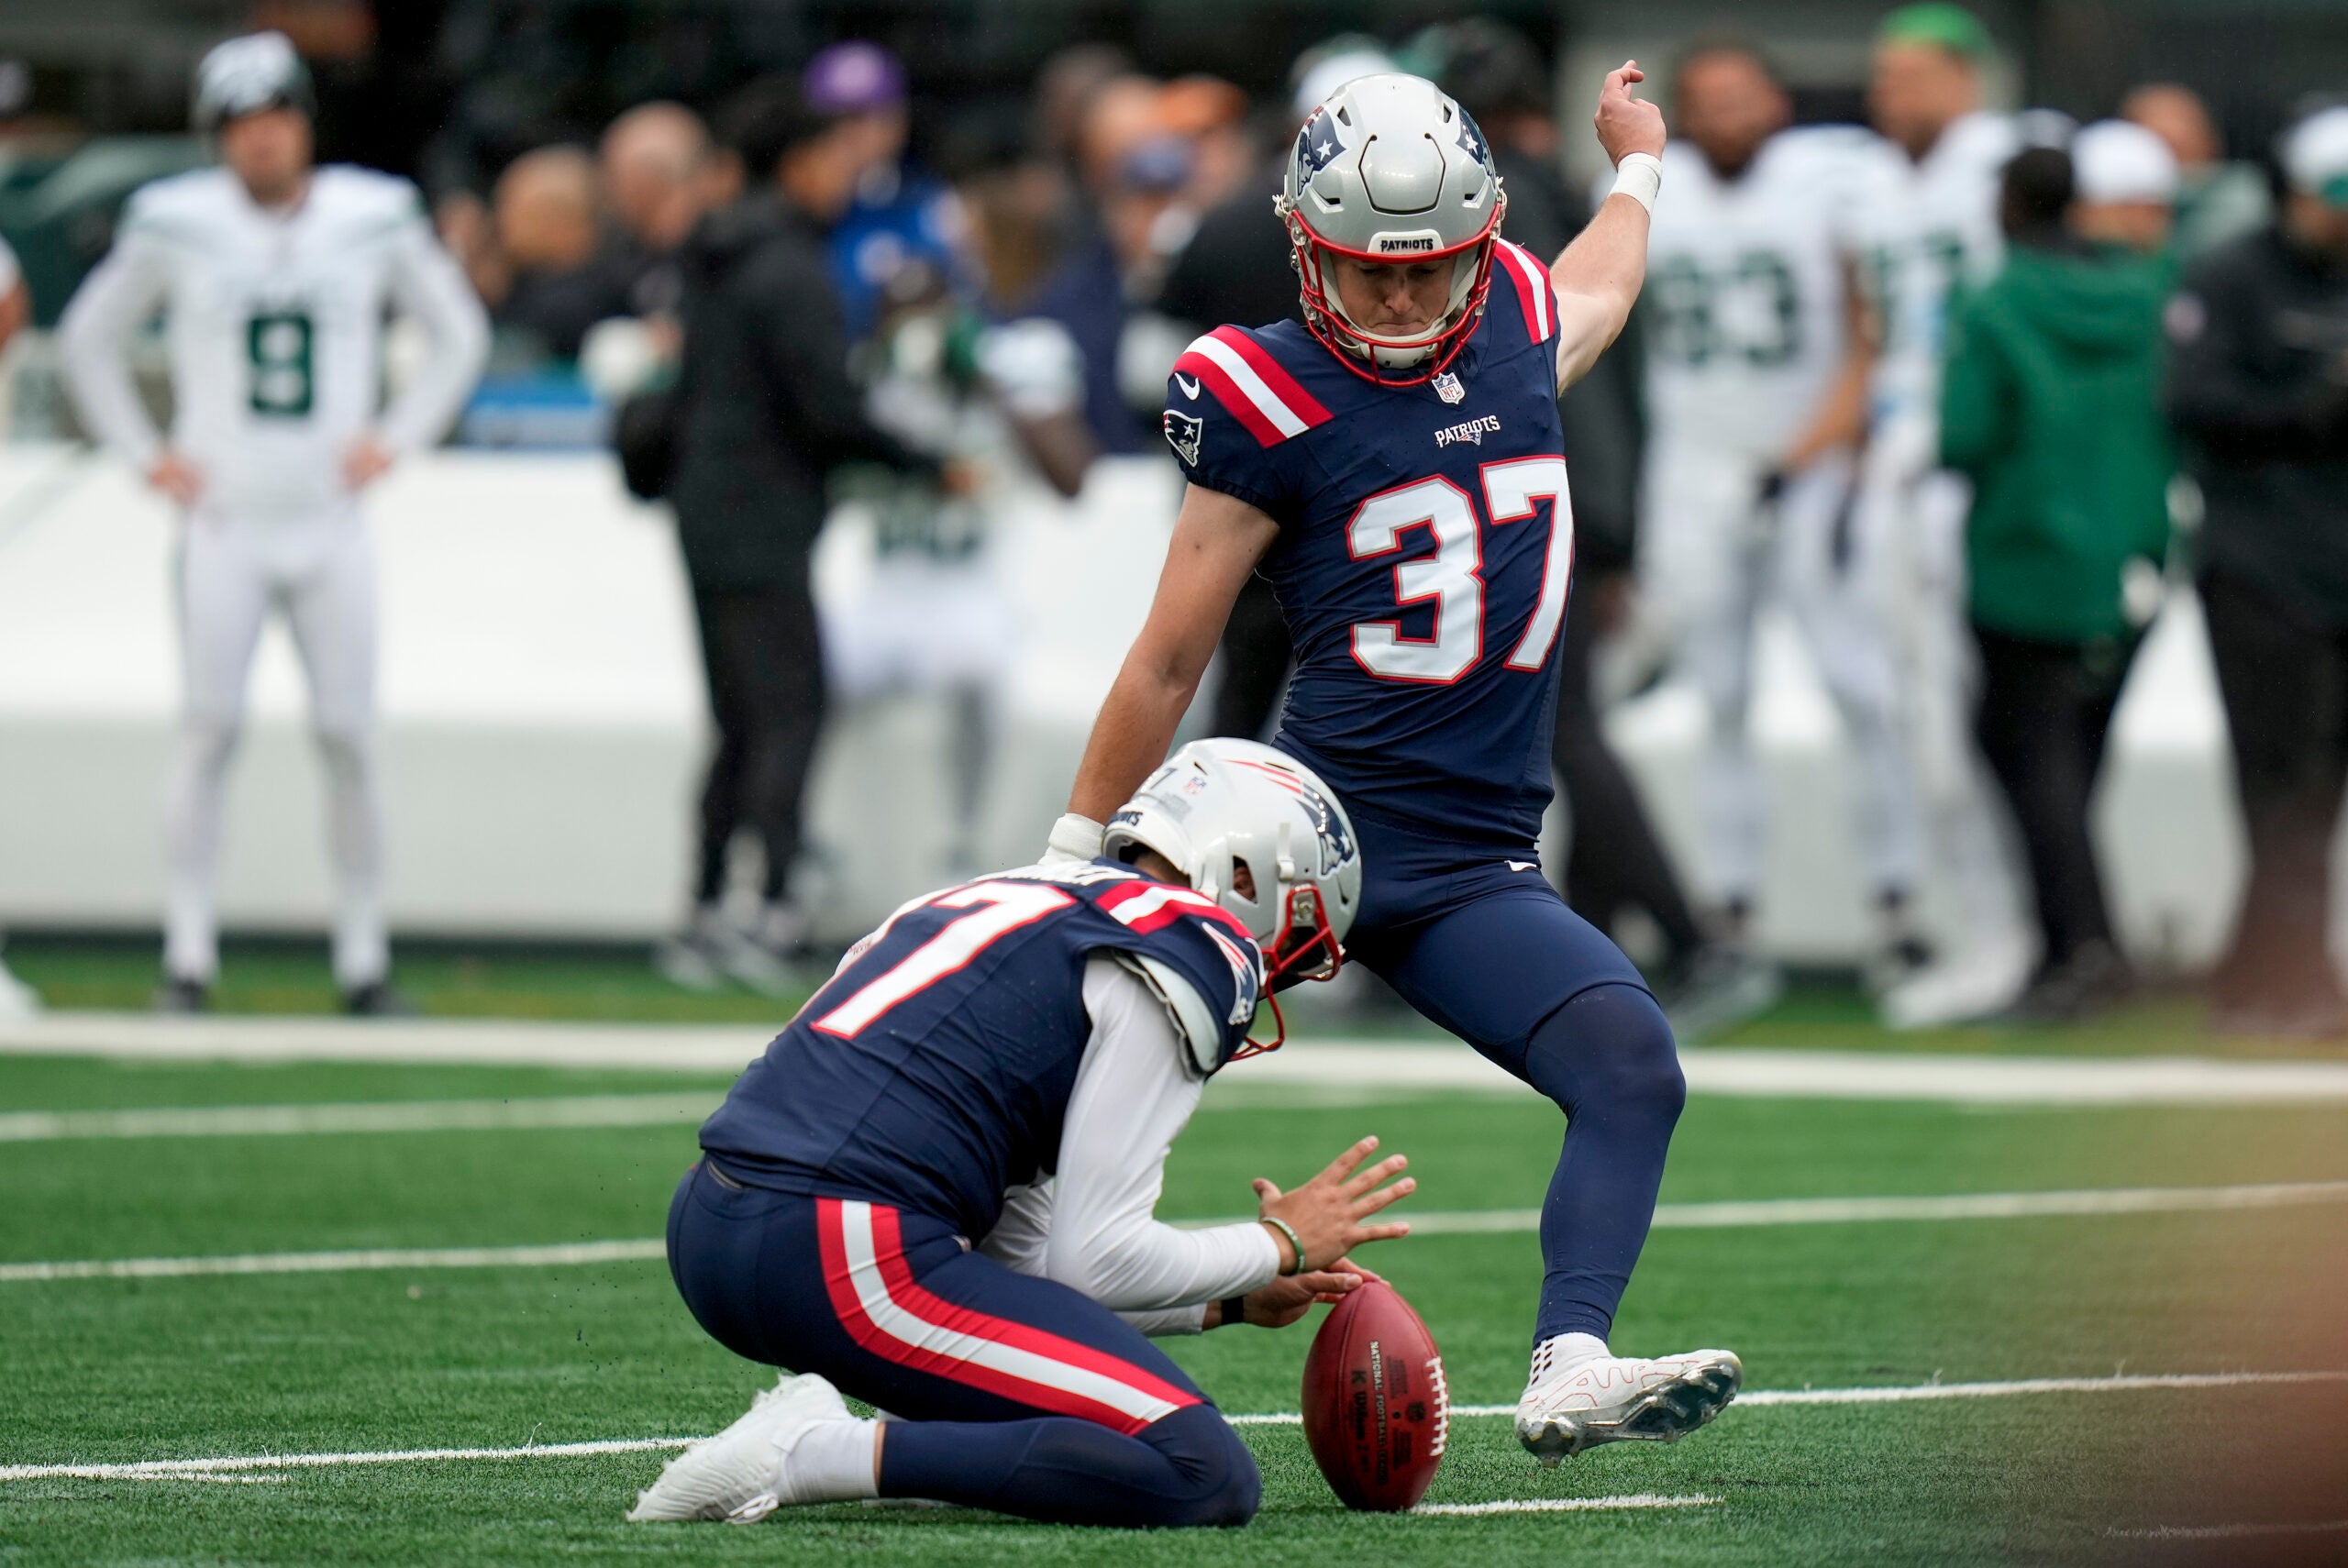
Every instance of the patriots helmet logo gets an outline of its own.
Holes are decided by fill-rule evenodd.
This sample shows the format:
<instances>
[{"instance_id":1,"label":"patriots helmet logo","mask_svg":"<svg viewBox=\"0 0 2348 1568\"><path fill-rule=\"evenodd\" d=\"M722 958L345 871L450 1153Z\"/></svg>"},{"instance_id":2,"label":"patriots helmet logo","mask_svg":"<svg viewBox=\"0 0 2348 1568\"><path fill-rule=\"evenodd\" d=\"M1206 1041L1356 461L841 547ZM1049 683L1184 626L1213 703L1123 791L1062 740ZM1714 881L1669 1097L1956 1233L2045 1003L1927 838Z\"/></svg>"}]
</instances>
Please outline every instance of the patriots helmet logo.
<instances>
[{"instance_id":1,"label":"patriots helmet logo","mask_svg":"<svg viewBox=\"0 0 2348 1568\"><path fill-rule=\"evenodd\" d=\"M1317 109L1299 130L1296 156L1308 176L1318 173L1337 157L1344 149L1335 131L1334 119L1325 106Z\"/></svg>"},{"instance_id":2,"label":"patriots helmet logo","mask_svg":"<svg viewBox=\"0 0 2348 1568\"><path fill-rule=\"evenodd\" d=\"M1333 872L1355 853L1354 846L1345 823L1325 797L1314 790L1306 787L1300 791L1301 800L1314 822L1321 858L1321 870L1324 875Z\"/></svg>"},{"instance_id":3,"label":"patriots helmet logo","mask_svg":"<svg viewBox=\"0 0 2348 1568\"><path fill-rule=\"evenodd\" d=\"M1162 428L1168 444L1186 466L1196 467L1200 457L1203 426L1201 418L1171 410L1164 412Z\"/></svg>"},{"instance_id":4,"label":"patriots helmet logo","mask_svg":"<svg viewBox=\"0 0 2348 1568\"><path fill-rule=\"evenodd\" d=\"M1474 120L1464 108L1459 111L1457 145L1472 160L1479 164L1490 164L1490 156L1488 145Z\"/></svg>"}]
</instances>

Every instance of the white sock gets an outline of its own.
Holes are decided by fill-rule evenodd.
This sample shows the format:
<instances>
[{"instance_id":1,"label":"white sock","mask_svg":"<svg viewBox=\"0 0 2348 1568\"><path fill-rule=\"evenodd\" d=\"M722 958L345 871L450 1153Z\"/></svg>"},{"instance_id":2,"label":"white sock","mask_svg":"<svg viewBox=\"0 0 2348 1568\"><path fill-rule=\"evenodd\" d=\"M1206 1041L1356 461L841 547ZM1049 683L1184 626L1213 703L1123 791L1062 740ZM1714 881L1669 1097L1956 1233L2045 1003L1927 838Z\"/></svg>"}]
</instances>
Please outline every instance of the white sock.
<instances>
[{"instance_id":1,"label":"white sock","mask_svg":"<svg viewBox=\"0 0 2348 1568\"><path fill-rule=\"evenodd\" d=\"M1604 1339L1585 1333L1575 1332L1553 1337L1536 1348L1534 1360L1534 1380L1561 1372L1591 1360L1608 1356L1611 1353Z\"/></svg>"},{"instance_id":2,"label":"white sock","mask_svg":"<svg viewBox=\"0 0 2348 1568\"><path fill-rule=\"evenodd\" d=\"M872 1498L878 1496L876 1452L878 1422L853 1419L815 1421L805 1427L781 1455L786 1504L805 1504Z\"/></svg>"}]
</instances>

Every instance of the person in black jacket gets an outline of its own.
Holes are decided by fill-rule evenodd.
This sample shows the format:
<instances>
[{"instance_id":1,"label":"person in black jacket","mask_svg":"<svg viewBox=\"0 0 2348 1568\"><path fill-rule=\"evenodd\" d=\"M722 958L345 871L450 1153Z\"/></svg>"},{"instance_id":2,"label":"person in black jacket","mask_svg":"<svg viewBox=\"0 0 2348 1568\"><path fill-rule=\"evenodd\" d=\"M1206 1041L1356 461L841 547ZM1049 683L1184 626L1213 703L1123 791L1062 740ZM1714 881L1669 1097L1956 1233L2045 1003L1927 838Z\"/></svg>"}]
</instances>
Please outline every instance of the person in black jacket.
<instances>
[{"instance_id":1,"label":"person in black jacket","mask_svg":"<svg viewBox=\"0 0 2348 1568\"><path fill-rule=\"evenodd\" d=\"M748 181L743 198L704 218L684 248L685 332L673 427L674 466L670 485L718 736L702 800L699 862L692 922L659 954L661 969L683 984L714 984L722 972L765 989L782 986L807 937L807 919L790 899L790 878L800 845L803 798L824 712L824 668L810 578L812 547L826 513L825 478L835 467L860 460L935 475L936 466L870 425L847 366L848 348L825 251L827 227L846 211L869 156L853 127L813 109L795 81L754 83L732 106L726 129ZM721 913L729 844L741 825L756 830L765 848L764 914L748 931L735 930Z\"/></svg>"},{"instance_id":2,"label":"person in black jacket","mask_svg":"<svg viewBox=\"0 0 2348 1568\"><path fill-rule=\"evenodd\" d=\"M2213 1022L2225 1032L2321 1038L2348 1032L2348 1010L2324 940L2331 901L2330 853L2348 778L2348 108L2334 108L2307 118L2283 145L2289 190L2276 225L2210 251L2191 269L2167 313L2171 351L2167 400L2171 421L2194 444L2206 514L2199 589L2234 752L2235 778L2249 843L2252 870L2231 944L2213 983Z\"/></svg>"}]
</instances>

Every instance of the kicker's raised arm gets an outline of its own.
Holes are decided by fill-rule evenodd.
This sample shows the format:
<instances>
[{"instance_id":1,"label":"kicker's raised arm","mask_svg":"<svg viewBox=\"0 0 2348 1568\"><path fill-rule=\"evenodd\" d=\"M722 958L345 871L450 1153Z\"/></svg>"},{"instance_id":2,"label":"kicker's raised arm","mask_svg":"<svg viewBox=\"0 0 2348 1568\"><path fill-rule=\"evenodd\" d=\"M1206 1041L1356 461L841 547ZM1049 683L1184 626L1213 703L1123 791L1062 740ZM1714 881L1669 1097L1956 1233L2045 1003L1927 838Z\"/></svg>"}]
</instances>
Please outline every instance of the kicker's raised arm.
<instances>
[{"instance_id":1,"label":"kicker's raised arm","mask_svg":"<svg viewBox=\"0 0 2348 1568\"><path fill-rule=\"evenodd\" d=\"M1557 293L1560 327L1558 381L1560 390L1579 380L1623 330L1644 282L1650 213L1660 182L1660 156L1667 138L1660 109L1633 94L1632 88L1645 78L1634 61L1608 75L1594 120L1597 136L1618 172L1614 187L1589 225L1555 260L1550 274Z\"/></svg>"}]
</instances>

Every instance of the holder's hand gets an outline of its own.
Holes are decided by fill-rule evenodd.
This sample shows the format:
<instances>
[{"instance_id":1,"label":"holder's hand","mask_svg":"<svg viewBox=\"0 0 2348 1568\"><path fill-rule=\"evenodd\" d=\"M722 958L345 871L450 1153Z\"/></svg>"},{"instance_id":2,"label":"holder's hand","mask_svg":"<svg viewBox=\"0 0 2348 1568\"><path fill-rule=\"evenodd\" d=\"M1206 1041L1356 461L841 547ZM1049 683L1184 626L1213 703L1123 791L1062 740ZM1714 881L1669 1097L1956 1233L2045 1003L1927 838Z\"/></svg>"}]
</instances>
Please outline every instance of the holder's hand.
<instances>
[{"instance_id":1,"label":"holder's hand","mask_svg":"<svg viewBox=\"0 0 2348 1568\"><path fill-rule=\"evenodd\" d=\"M1280 1249L1283 1267L1322 1272L1366 1242L1398 1238L1408 1233L1408 1222L1365 1223L1369 1218L1415 1190L1415 1180L1406 1176L1383 1186L1407 1167L1406 1157L1395 1154L1362 1170L1363 1164L1379 1145L1373 1135L1357 1142L1302 1187L1286 1194L1267 1177L1254 1180L1261 1215L1280 1220L1292 1229L1304 1252L1302 1259L1292 1258L1290 1243L1276 1226L1266 1226Z\"/></svg>"}]
</instances>

